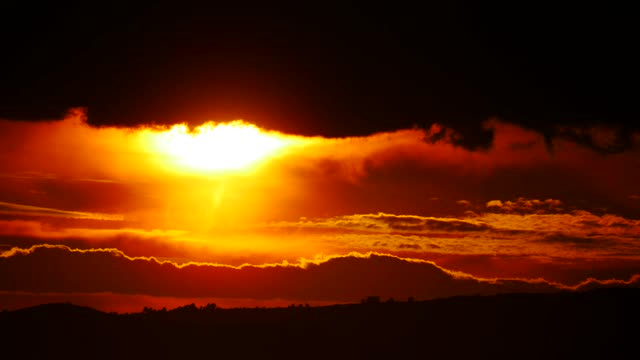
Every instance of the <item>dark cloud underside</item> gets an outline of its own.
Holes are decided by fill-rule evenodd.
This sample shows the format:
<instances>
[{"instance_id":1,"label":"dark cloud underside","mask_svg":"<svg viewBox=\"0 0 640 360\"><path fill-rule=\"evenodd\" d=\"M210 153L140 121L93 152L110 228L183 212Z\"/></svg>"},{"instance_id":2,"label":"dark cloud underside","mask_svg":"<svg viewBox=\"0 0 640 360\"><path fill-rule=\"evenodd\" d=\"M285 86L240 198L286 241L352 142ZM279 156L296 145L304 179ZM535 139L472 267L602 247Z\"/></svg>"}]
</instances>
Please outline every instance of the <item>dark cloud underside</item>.
<instances>
[{"instance_id":1,"label":"dark cloud underside","mask_svg":"<svg viewBox=\"0 0 640 360\"><path fill-rule=\"evenodd\" d=\"M305 268L294 266L245 267L239 268L205 265L190 265L179 268L170 263L159 263L155 259L131 258L116 250L95 250L79 251L60 246L40 246L25 250L18 250L12 255L7 253L0 260L1 287L5 290L50 293L94 293L107 292L161 296L196 297L217 297L267 299L274 298L304 300L356 301L372 294L385 297L405 298L411 295L421 299L473 294L491 294L509 292L546 292L557 291L563 287L543 281L505 280L492 281L479 280L469 276L453 274L428 262L403 260L395 257L379 255L337 257L318 264L307 264ZM599 282L587 281L582 286L599 286L609 284L625 284L624 280ZM627 283L632 285L638 282L635 276Z\"/></svg>"},{"instance_id":2,"label":"dark cloud underside","mask_svg":"<svg viewBox=\"0 0 640 360\"><path fill-rule=\"evenodd\" d=\"M0 117L22 119L59 118L70 106L87 106L91 123L132 125L137 123L245 119L267 127L294 133L334 136L357 135L439 122L452 127L460 134L458 142L469 147L488 146L492 132L481 127L481 123L494 115L547 134L558 133L557 124L583 127L599 123L620 125L620 139L612 151L630 144L627 135L639 113L628 86L638 81L637 58L631 47L637 29L627 9L610 7L525 5L501 7L485 5L451 4L373 6L336 5L252 6L213 3L206 5L178 5L81 7L3 5L0 104ZM563 131L573 137L598 145L578 133Z\"/></svg>"}]
</instances>

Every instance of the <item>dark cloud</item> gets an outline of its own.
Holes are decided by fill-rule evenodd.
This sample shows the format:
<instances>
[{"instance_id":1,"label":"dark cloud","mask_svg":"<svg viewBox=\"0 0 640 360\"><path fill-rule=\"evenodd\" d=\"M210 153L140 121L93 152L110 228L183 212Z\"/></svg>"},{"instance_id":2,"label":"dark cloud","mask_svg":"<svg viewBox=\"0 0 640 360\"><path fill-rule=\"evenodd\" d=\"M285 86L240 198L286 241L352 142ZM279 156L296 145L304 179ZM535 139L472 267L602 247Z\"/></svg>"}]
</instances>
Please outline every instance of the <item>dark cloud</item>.
<instances>
[{"instance_id":1,"label":"dark cloud","mask_svg":"<svg viewBox=\"0 0 640 360\"><path fill-rule=\"evenodd\" d=\"M634 146L634 135L633 128L629 127L613 127L600 124L598 126L580 127L558 127L557 136L566 138L604 154L615 154L626 150Z\"/></svg>"},{"instance_id":2,"label":"dark cloud","mask_svg":"<svg viewBox=\"0 0 640 360\"><path fill-rule=\"evenodd\" d=\"M548 198L543 200L535 199L529 199L522 197L520 197L513 201L508 200L504 201L498 200L491 200L486 203L486 211L506 213L529 214L535 213L536 214L558 214L568 212L561 200Z\"/></svg>"},{"instance_id":3,"label":"dark cloud","mask_svg":"<svg viewBox=\"0 0 640 360\"><path fill-rule=\"evenodd\" d=\"M224 298L309 300L320 301L357 301L372 294L384 297L404 298L411 296L421 299L476 294L491 294L513 292L550 292L569 288L542 281L504 279L480 280L463 274L451 273L431 263L380 255L334 257L320 263L307 263L305 267L276 265L263 267L245 266L240 268L196 264L179 267L167 262L161 263L152 258L130 258L116 250L95 250L81 251L59 246L41 246L25 250L16 249L0 258L0 290L34 293L113 293L179 297L213 297ZM625 285L638 283L636 278L627 282L620 280L597 281L589 280L573 287L579 289L610 284Z\"/></svg>"},{"instance_id":4,"label":"dark cloud","mask_svg":"<svg viewBox=\"0 0 640 360\"><path fill-rule=\"evenodd\" d=\"M463 232L474 231L482 231L490 229L489 225L482 223L456 219L440 218L441 219L416 216L385 214L381 213L377 215L361 215L362 219L366 221L371 220L387 226L390 230L407 231L459 231ZM360 216L355 216L352 220L357 224Z\"/></svg>"},{"instance_id":5,"label":"dark cloud","mask_svg":"<svg viewBox=\"0 0 640 360\"><path fill-rule=\"evenodd\" d=\"M614 248L619 243L615 240L600 236L578 236L559 233L554 234L545 235L542 239L538 240L545 243L557 244L575 248L580 248L593 249L597 248L604 249Z\"/></svg>"},{"instance_id":6,"label":"dark cloud","mask_svg":"<svg viewBox=\"0 0 640 360\"><path fill-rule=\"evenodd\" d=\"M397 246L399 247L397 248L401 249L405 249L420 250L422 247L420 245L416 244L401 244Z\"/></svg>"},{"instance_id":7,"label":"dark cloud","mask_svg":"<svg viewBox=\"0 0 640 360\"><path fill-rule=\"evenodd\" d=\"M261 168L271 181L258 182L247 177L226 184L226 192L236 191L254 199L282 205L270 208L270 218L326 217L339 214L386 212L402 214L419 214L442 217L462 217L465 211L484 212L488 201L499 199L503 202L501 212L527 213L532 212L557 213L578 208L600 214L613 213L636 218L640 212L639 203L628 196L635 191L639 176L637 168L629 165L635 163L638 153L631 151L613 156L602 156L590 149L561 139L553 139L558 146L552 156L545 149L542 136L514 125L493 121L486 124L495 134L493 147L487 151L467 151L453 146L447 138L431 144L424 141L425 131L411 129L363 137L334 139L320 138L297 138L305 144L265 163ZM128 214L164 214L167 207L166 193L173 196L173 202L183 202L209 185L210 178L200 176L188 184L179 179L182 174L159 174L165 166L159 159L164 155L133 139L144 135L147 130L130 131L111 128L92 128L73 117L61 122L35 124L0 121L2 136L0 157L2 182L0 200L9 203L86 212ZM454 202L462 198L481 207L462 207ZM305 196L285 195L294 189L305 192ZM513 144L535 144L530 147L513 150ZM274 170L283 181L275 182ZM248 195L250 188L260 193ZM282 184L301 184L288 187Z\"/></svg>"},{"instance_id":8,"label":"dark cloud","mask_svg":"<svg viewBox=\"0 0 640 360\"><path fill-rule=\"evenodd\" d=\"M431 261L446 268L482 277L496 277L541 278L566 284L577 284L591 277L602 280L613 279L625 279L638 272L640 254L636 240L639 221L612 215L597 215L584 211L561 211L562 203L553 199L541 200L517 199L512 201L494 201L499 205L510 209L487 211L458 218L442 218L380 213L345 216L325 219L308 219L298 222L281 222L272 225L270 229L284 233L295 233L299 236L317 236L316 244L322 242L336 251L378 251L406 258L416 258ZM486 207L484 203L473 205L466 206Z\"/></svg>"},{"instance_id":9,"label":"dark cloud","mask_svg":"<svg viewBox=\"0 0 640 360\"><path fill-rule=\"evenodd\" d=\"M47 292L108 292L162 296L195 297L223 297L263 299L276 298L308 300L356 301L371 294L387 297L404 298L411 296L422 299L468 294L488 294L518 291L536 292L543 291L556 291L557 287L548 283L512 280L483 281L467 276L453 274L428 262L403 260L395 257L379 255L335 257L320 263L307 263L305 268L294 266L273 266L259 267L247 266L239 268L201 264L178 267L170 263L160 263L152 258L129 258L117 250L93 250L81 251L59 246L40 246L25 250L14 250L0 258L0 289L6 291Z\"/></svg>"},{"instance_id":10,"label":"dark cloud","mask_svg":"<svg viewBox=\"0 0 640 360\"><path fill-rule=\"evenodd\" d=\"M638 109L626 85L638 79L637 56L628 44L633 42L633 12L607 6L580 6L580 16L569 4L535 8L502 7L439 3L382 6L318 5L233 4L128 6L126 11L114 5L100 7L45 5L35 8L15 2L2 8L6 17L1 26L3 50L0 95L0 117L22 119L60 118L69 107L84 106L89 108L89 120L94 124L118 124L128 126L136 123L246 119L267 127L300 134L336 136L359 135L419 125L427 129L436 122L455 130L454 142L469 148L489 148L494 132L481 124L493 116L542 132L549 141L558 131L557 124L582 128L601 123L623 124L621 136L636 128ZM622 141L619 145L603 148L610 153L624 149L629 142ZM431 141L442 138L438 132Z\"/></svg>"}]
</instances>

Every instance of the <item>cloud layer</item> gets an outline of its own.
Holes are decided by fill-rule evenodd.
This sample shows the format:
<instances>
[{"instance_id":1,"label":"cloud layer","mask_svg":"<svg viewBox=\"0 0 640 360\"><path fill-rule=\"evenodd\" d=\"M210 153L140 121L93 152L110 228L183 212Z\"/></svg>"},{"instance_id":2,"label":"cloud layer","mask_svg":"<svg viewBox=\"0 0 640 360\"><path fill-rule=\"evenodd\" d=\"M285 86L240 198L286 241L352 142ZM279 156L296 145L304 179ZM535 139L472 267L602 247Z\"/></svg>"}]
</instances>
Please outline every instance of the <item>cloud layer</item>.
<instances>
[{"instance_id":1,"label":"cloud layer","mask_svg":"<svg viewBox=\"0 0 640 360\"><path fill-rule=\"evenodd\" d=\"M152 296L218 298L285 299L296 301L323 300L340 302L357 301L369 295L400 298L411 296L421 299L474 294L491 294L509 292L547 292L570 288L540 280L478 279L465 274L447 271L430 262L404 259L385 255L372 254L360 255L356 254L293 265L288 264L234 267L208 264L187 264L179 266L170 262L160 262L153 258L131 258L119 251L111 249L77 250L62 246L36 246L29 249L14 249L4 252L0 259L0 286L6 291L17 291L35 293L100 293L143 294ZM638 285L638 275L627 281L599 281L589 280L573 288L628 284Z\"/></svg>"},{"instance_id":2,"label":"cloud layer","mask_svg":"<svg viewBox=\"0 0 640 360\"><path fill-rule=\"evenodd\" d=\"M161 297L283 299L311 301L356 301L367 295L428 298L458 294L557 290L607 282L623 284L640 272L640 247L637 242L640 213L637 185L640 181L638 135L618 151L600 151L567 135L550 138L506 122L488 121L484 127L495 135L490 147L478 151L456 146L459 133L437 124L427 130L414 128L349 138L305 137L263 132L287 144L246 169L225 171L177 166L171 154L185 150L163 142L170 132L162 127L117 128L88 126L79 111L64 120L44 123L0 122L0 251L14 251L3 258L0 291L34 293L109 293ZM197 152L197 161L226 156L224 148ZM601 146L616 146L610 135L596 131L591 134ZM252 144L234 143L234 152ZM192 135L181 127L185 142ZM267 264L303 264L307 267Z\"/></svg>"}]
</instances>

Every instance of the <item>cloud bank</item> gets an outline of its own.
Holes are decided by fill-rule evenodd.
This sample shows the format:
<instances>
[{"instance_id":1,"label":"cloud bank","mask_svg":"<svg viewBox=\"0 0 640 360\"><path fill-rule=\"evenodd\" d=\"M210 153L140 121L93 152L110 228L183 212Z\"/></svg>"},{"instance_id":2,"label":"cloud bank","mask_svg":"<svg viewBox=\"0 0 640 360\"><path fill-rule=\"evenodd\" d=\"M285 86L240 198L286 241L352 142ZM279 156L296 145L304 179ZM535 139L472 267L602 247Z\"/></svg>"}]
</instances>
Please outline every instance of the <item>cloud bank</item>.
<instances>
[{"instance_id":1,"label":"cloud bank","mask_svg":"<svg viewBox=\"0 0 640 360\"><path fill-rule=\"evenodd\" d=\"M438 124L427 130L415 128L348 138L305 137L262 131L286 144L247 168L222 171L178 165L172 155L197 156L190 160L210 165L209 158L229 155L220 147L195 146L195 154L162 142L172 135L169 127L91 127L77 111L62 121L29 123L0 120L0 250L14 252L2 259L3 276L0 291L34 293L107 293L161 297L287 299L303 301L356 301L367 295L428 298L459 294L576 289L587 284L626 283L640 272L638 185L640 181L638 135L617 151L600 151L569 135L549 138L516 125L493 120L484 125L494 136L490 147L473 150L457 146L459 134ZM589 134L600 146L616 147L613 137L595 130ZM181 141L201 132L180 128ZM233 151L252 146L240 138ZM262 266L288 263L308 266ZM303 262L317 257L321 262Z\"/></svg>"},{"instance_id":2,"label":"cloud bank","mask_svg":"<svg viewBox=\"0 0 640 360\"><path fill-rule=\"evenodd\" d=\"M413 296L419 300L459 295L492 294L511 292L546 292L570 289L579 290L587 287L617 285L637 285L640 277L635 276L626 281L616 280L602 281L588 280L574 287L569 287L541 280L495 279L480 279L461 273L448 271L430 262L406 259L380 254L354 254L301 263L235 267L198 263L178 265L153 258L132 258L115 249L78 250L62 246L35 246L28 249L13 249L3 252L0 258L0 285L3 290L36 293L113 293L176 297L188 297L272 299L276 298L294 301L319 301L354 302L371 295L401 299Z\"/></svg>"}]
</instances>

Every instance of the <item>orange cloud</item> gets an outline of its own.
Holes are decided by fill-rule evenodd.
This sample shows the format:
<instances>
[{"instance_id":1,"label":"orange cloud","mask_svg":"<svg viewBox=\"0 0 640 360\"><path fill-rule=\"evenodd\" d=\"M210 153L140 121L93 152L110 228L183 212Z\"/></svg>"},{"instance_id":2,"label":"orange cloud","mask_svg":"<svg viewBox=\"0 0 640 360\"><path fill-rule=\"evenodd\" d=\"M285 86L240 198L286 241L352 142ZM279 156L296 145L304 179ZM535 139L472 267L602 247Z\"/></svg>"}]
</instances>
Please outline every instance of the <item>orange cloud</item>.
<instances>
[{"instance_id":1,"label":"orange cloud","mask_svg":"<svg viewBox=\"0 0 640 360\"><path fill-rule=\"evenodd\" d=\"M566 137L549 138L553 152L541 134L495 120L485 123L495 137L491 147L474 151L456 146L457 134L439 125L428 129L406 129L351 138L302 137L260 130L245 122L195 129L182 127L142 128L90 127L78 112L64 120L44 123L0 122L0 245L5 249L46 244L66 245L75 249L114 248L132 256L186 264L192 261L239 266L243 264L298 263L299 259L373 252L401 257L435 261L437 265L485 278L542 278L572 286L592 277L601 281L612 278L625 279L637 272L640 254L636 239L639 230L640 204L635 198L640 172L634 165L640 157L636 142L622 151L606 154ZM225 161L245 150L249 151L239 168ZM215 137L215 129L241 129L239 133ZM226 144L227 148L214 147L210 142ZM596 141L610 143L606 135Z\"/></svg>"},{"instance_id":2,"label":"orange cloud","mask_svg":"<svg viewBox=\"0 0 640 360\"><path fill-rule=\"evenodd\" d=\"M543 200L533 199L528 199L521 197L514 201L507 201L503 202L500 200L492 200L487 202L486 205L487 209L492 211L526 213L537 213L562 212L566 211L562 207L562 201L555 199L547 199Z\"/></svg>"},{"instance_id":3,"label":"orange cloud","mask_svg":"<svg viewBox=\"0 0 640 360\"><path fill-rule=\"evenodd\" d=\"M180 263L195 261L239 265L247 263L257 265L282 261L297 262L301 258L313 258L317 255L344 255L354 251L365 253L371 251L428 260L477 276L498 277L502 276L537 277L568 283L580 282L589 277L607 278L605 265L610 267L612 272L626 276L640 266L640 248L635 240L640 227L639 221L612 215L597 215L584 211L575 211L563 213L541 213L533 208L534 213L495 212L445 218L381 213L348 215L338 217L302 219L298 221L278 221L232 229L216 229L203 233L175 230L123 228L76 228L54 222L18 220L0 220L0 243L6 247L28 247L39 244L59 244L81 249L102 248L116 248L133 256L151 256ZM483 258L491 261L479 267L476 260ZM544 201L526 200L528 202L545 204ZM593 262L593 269L584 265Z\"/></svg>"},{"instance_id":4,"label":"orange cloud","mask_svg":"<svg viewBox=\"0 0 640 360\"><path fill-rule=\"evenodd\" d=\"M114 221L123 220L123 215L114 214L94 213L74 211L68 211L57 209L33 206L0 202L0 214L13 215L35 216L58 217L77 219L106 220Z\"/></svg>"},{"instance_id":5,"label":"orange cloud","mask_svg":"<svg viewBox=\"0 0 640 360\"><path fill-rule=\"evenodd\" d=\"M185 128L93 128L83 122L82 114L77 113L62 121L43 123L0 122L2 140L0 174L6 181L0 188L0 202L79 212L121 214L125 220L138 221L141 227L162 228L203 229L271 220L290 220L302 217L323 217L348 214L379 212L442 215L461 215L463 210L453 202L462 198L472 202L519 198L561 201L563 206L576 206L593 212L601 208L624 215L640 214L640 205L629 197L640 178L640 172L628 168L627 164L638 158L638 150L634 148L622 153L603 156L586 147L559 138L554 140L554 153L548 153L542 135L505 123L490 120L486 126L495 132L492 147L484 151L472 151L453 145L451 136L440 137L438 141L427 141L434 131L439 134L448 130L407 129L361 137L341 138L302 137L262 131L245 123L251 134L280 144L275 152L254 164L250 171L208 171L180 163L190 150L192 158L182 161L224 159L240 151L232 147L237 142L248 148L261 142L240 136L226 152L220 148L206 148L197 136L213 134L215 127L194 129L192 134ZM171 134L183 139L175 143ZM523 208L524 204L516 202L513 206ZM556 206L544 203L549 209ZM527 207L538 207L534 202Z\"/></svg>"},{"instance_id":6,"label":"orange cloud","mask_svg":"<svg viewBox=\"0 0 640 360\"><path fill-rule=\"evenodd\" d=\"M434 245L443 252L458 253L500 253L511 250L512 254L527 255L531 254L553 256L559 253L566 253L567 249L553 249L540 244L556 236L572 236L593 243L593 250L605 251L611 254L619 253L631 257L640 255L640 248L636 248L633 240L640 228L640 221L608 214L597 215L584 211L546 214L524 207L537 212L526 214L498 213L488 213L465 216L458 218L443 218L412 215L397 215L381 213L344 216L322 219L307 219L296 222L277 222L268 224L271 229L283 229L340 235L346 245L349 239L369 239L377 241L395 239L414 242L419 246L422 242ZM555 201L544 201L529 200L525 202L547 204ZM582 256L591 256L582 251ZM579 253L584 249L574 249Z\"/></svg>"}]
</instances>

